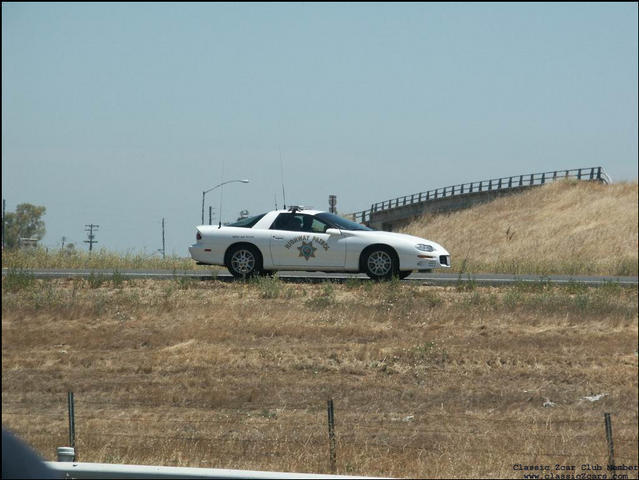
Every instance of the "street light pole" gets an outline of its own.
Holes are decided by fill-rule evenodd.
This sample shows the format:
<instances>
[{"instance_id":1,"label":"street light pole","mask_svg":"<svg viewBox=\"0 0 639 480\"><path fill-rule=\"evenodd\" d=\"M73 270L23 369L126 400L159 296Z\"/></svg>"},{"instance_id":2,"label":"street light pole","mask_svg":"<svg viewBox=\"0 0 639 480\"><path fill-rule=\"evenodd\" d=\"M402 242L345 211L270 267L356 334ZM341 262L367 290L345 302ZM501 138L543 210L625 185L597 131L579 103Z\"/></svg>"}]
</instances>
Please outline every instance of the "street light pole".
<instances>
[{"instance_id":1,"label":"street light pole","mask_svg":"<svg viewBox=\"0 0 639 480\"><path fill-rule=\"evenodd\" d=\"M202 224L203 226L204 222L204 215L205 199L205 195L211 191L226 184L231 183L237 182L240 183L249 183L249 179L243 179L239 180L231 180L223 182L209 189L202 192ZM221 216L221 211L220 214ZM221 217L220 220L221 222Z\"/></svg>"},{"instance_id":2,"label":"street light pole","mask_svg":"<svg viewBox=\"0 0 639 480\"><path fill-rule=\"evenodd\" d=\"M203 191L202 196L202 219L201 223L203 226L204 222L204 213L205 197L206 191Z\"/></svg>"}]
</instances>

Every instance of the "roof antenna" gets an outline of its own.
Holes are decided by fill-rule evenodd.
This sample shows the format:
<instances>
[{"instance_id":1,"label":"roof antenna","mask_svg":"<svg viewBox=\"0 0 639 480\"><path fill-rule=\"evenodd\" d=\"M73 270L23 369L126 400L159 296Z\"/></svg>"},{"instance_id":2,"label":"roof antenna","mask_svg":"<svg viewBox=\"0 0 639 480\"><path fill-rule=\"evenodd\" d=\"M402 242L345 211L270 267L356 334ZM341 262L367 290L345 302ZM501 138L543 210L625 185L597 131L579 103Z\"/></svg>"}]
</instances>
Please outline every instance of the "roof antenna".
<instances>
[{"instance_id":1,"label":"roof antenna","mask_svg":"<svg viewBox=\"0 0 639 480\"><path fill-rule=\"evenodd\" d=\"M286 203L285 192L284 183L283 168L283 164L281 150L281 146L280 148L280 156L281 176L282 185L283 199L283 208L286 209Z\"/></svg>"}]
</instances>

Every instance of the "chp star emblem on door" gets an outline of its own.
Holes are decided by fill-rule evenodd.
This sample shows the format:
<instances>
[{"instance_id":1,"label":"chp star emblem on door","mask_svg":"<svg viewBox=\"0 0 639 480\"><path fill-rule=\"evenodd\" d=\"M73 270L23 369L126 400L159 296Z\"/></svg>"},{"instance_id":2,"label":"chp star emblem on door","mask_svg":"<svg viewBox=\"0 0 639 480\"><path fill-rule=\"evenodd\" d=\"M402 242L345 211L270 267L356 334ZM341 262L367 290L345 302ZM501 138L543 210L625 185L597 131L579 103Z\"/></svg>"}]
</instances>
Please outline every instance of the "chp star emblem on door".
<instances>
[{"instance_id":1,"label":"chp star emblem on door","mask_svg":"<svg viewBox=\"0 0 639 480\"><path fill-rule=\"evenodd\" d=\"M318 249L312 245L312 241L307 243L303 241L302 240L302 245L299 247L297 247L300 253L299 254L300 257L304 257L307 261L311 257L315 258L314 252Z\"/></svg>"}]
</instances>

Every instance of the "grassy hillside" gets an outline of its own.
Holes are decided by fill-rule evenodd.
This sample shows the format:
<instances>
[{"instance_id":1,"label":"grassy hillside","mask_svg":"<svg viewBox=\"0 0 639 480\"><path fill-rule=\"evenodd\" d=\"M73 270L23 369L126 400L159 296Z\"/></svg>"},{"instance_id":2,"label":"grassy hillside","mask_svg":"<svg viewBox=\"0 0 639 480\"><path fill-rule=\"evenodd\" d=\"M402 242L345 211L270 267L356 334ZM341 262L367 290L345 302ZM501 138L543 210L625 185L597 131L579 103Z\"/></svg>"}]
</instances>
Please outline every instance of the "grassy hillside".
<instances>
[{"instance_id":1,"label":"grassy hillside","mask_svg":"<svg viewBox=\"0 0 639 480\"><path fill-rule=\"evenodd\" d=\"M638 182L606 184L567 181L550 184L519 194L512 195L469 209L445 215L428 215L410 224L401 231L437 241L450 251L454 269L474 272L563 274L637 275L638 249Z\"/></svg>"}]
</instances>

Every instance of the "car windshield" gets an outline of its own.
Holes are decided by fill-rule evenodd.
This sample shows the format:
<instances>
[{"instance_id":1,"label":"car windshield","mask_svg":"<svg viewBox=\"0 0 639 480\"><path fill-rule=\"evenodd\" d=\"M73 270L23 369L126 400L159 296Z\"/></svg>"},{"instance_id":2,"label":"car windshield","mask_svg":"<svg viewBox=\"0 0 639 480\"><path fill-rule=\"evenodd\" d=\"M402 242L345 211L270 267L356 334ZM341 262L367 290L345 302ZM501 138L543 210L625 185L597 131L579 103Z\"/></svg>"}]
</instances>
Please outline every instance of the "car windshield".
<instances>
[{"instance_id":1,"label":"car windshield","mask_svg":"<svg viewBox=\"0 0 639 480\"><path fill-rule=\"evenodd\" d=\"M252 228L263 216L264 218L265 213L259 215L251 217L243 218L234 223L228 224L226 225L229 226L235 227Z\"/></svg>"},{"instance_id":2,"label":"car windshield","mask_svg":"<svg viewBox=\"0 0 639 480\"><path fill-rule=\"evenodd\" d=\"M314 216L331 225L340 229L347 230L355 230L372 231L372 229L360 224L344 218L337 215L326 212L322 212Z\"/></svg>"}]
</instances>

